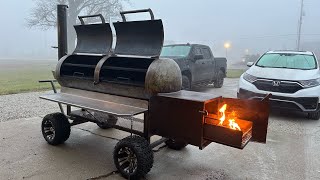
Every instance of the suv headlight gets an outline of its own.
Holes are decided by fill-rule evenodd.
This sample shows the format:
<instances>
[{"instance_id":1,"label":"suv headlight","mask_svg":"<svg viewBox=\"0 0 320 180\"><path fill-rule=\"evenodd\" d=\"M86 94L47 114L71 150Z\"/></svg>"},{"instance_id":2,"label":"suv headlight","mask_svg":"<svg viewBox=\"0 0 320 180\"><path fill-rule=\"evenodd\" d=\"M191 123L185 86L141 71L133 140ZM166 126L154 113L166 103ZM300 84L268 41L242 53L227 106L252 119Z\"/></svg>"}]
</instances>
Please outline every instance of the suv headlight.
<instances>
[{"instance_id":1,"label":"suv headlight","mask_svg":"<svg viewBox=\"0 0 320 180\"><path fill-rule=\"evenodd\" d=\"M304 88L308 88L318 86L320 85L320 78L316 79L308 80L305 80L299 81Z\"/></svg>"},{"instance_id":2,"label":"suv headlight","mask_svg":"<svg viewBox=\"0 0 320 180\"><path fill-rule=\"evenodd\" d=\"M246 73L244 73L243 78L247 81L251 83L255 82L257 79L257 77L251 75Z\"/></svg>"}]
</instances>

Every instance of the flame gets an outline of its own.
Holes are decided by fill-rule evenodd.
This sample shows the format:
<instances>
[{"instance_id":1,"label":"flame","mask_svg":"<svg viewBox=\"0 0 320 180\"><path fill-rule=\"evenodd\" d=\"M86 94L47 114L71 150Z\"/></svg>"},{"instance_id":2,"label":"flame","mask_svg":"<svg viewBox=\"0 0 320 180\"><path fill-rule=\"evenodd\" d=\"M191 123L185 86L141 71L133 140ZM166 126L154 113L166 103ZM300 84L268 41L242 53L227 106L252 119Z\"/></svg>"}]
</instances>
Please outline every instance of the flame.
<instances>
[{"instance_id":1,"label":"flame","mask_svg":"<svg viewBox=\"0 0 320 180\"><path fill-rule=\"evenodd\" d=\"M229 127L234 130L237 130L241 131L241 129L237 123L236 123L234 119L229 119Z\"/></svg>"},{"instance_id":2,"label":"flame","mask_svg":"<svg viewBox=\"0 0 320 180\"><path fill-rule=\"evenodd\" d=\"M221 123L217 124L223 126L223 124L226 118L226 116L225 112L227 108L227 104L224 104L219 110L220 113L222 113L222 116L219 118L220 122ZM241 129L239 125L235 122L235 118L231 118L227 121L229 121L229 128L234 130L238 130L241 131ZM235 117L236 113L235 115L235 112L233 112L231 113L232 117Z\"/></svg>"},{"instance_id":3,"label":"flame","mask_svg":"<svg viewBox=\"0 0 320 180\"><path fill-rule=\"evenodd\" d=\"M224 104L219 110L220 113L222 113L222 117L218 120L220 120L219 126L220 124L222 127L224 120L225 122L226 115L225 117L225 113L227 106L227 104Z\"/></svg>"}]
</instances>

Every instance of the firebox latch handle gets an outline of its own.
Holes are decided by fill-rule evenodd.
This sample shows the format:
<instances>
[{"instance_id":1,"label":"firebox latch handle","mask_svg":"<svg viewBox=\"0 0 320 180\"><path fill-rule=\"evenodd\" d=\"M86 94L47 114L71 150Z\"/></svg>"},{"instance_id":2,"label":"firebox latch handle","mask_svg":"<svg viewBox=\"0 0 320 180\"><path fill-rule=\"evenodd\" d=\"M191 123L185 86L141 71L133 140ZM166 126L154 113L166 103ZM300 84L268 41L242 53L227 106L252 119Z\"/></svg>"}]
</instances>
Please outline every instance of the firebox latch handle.
<instances>
[{"instance_id":1,"label":"firebox latch handle","mask_svg":"<svg viewBox=\"0 0 320 180\"><path fill-rule=\"evenodd\" d=\"M81 23L81 25L85 25L85 23L83 19L86 18L96 17L100 17L102 24L105 24L105 19L102 14L96 14L94 15L90 15L82 16L78 16L79 19Z\"/></svg>"},{"instance_id":2,"label":"firebox latch handle","mask_svg":"<svg viewBox=\"0 0 320 180\"><path fill-rule=\"evenodd\" d=\"M209 116L207 115L209 114L207 110L200 110L199 112L205 115L205 116Z\"/></svg>"}]
</instances>

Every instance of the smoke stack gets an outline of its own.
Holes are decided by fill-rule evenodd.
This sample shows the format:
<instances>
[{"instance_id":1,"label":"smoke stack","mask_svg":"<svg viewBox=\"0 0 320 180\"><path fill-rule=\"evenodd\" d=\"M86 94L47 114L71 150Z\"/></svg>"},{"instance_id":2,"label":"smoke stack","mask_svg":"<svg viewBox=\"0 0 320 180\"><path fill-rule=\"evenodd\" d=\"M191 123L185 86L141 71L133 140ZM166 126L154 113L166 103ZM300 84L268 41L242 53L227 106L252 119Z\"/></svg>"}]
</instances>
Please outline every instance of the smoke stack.
<instances>
[{"instance_id":1,"label":"smoke stack","mask_svg":"<svg viewBox=\"0 0 320 180\"><path fill-rule=\"evenodd\" d=\"M67 34L67 10L68 6L66 5L57 5L57 23L58 41L58 59L60 60L62 57L66 55L68 51Z\"/></svg>"}]
</instances>

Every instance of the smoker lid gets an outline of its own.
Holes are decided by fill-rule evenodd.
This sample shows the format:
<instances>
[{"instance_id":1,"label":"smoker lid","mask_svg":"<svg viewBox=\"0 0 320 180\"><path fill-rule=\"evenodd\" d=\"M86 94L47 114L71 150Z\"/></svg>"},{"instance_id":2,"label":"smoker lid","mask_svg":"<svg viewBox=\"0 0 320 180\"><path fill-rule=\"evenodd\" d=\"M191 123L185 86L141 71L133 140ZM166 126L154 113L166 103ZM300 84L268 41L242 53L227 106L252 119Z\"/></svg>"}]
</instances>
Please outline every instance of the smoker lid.
<instances>
[{"instance_id":1,"label":"smoker lid","mask_svg":"<svg viewBox=\"0 0 320 180\"><path fill-rule=\"evenodd\" d=\"M203 93L191 91L181 90L181 91L169 93L159 93L158 96L173 98L180 99L188 100L192 101L205 102L216 98L220 98L222 96L213 95L215 94Z\"/></svg>"},{"instance_id":2,"label":"smoker lid","mask_svg":"<svg viewBox=\"0 0 320 180\"><path fill-rule=\"evenodd\" d=\"M98 54L106 55L110 53L112 46L113 37L111 28L109 23L103 23L99 24L94 24L76 25L74 26L77 36L77 45L73 53L75 54L79 53Z\"/></svg>"},{"instance_id":3,"label":"smoker lid","mask_svg":"<svg viewBox=\"0 0 320 180\"><path fill-rule=\"evenodd\" d=\"M163 44L164 38L164 34L163 25L161 20L147 20L145 21L118 22L113 23L116 33L117 37L117 41L114 54L119 55L130 55L139 56L156 57L160 56Z\"/></svg>"}]
</instances>

